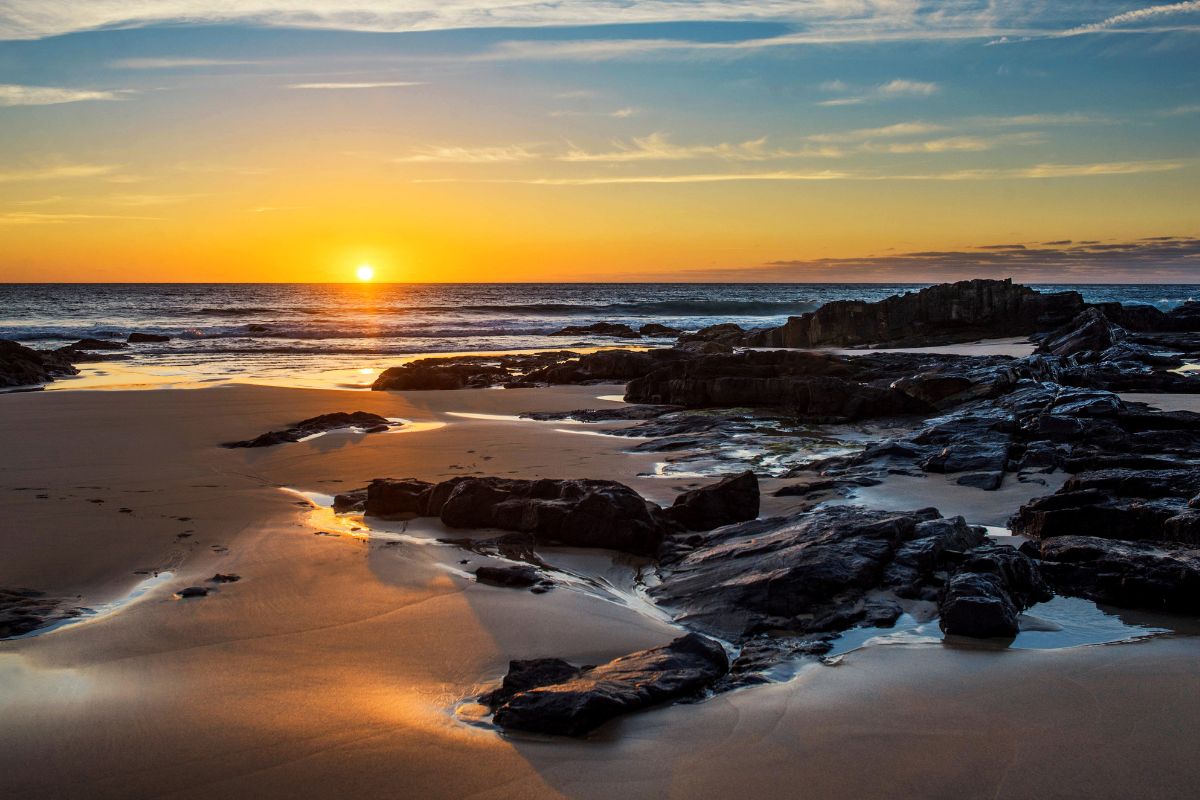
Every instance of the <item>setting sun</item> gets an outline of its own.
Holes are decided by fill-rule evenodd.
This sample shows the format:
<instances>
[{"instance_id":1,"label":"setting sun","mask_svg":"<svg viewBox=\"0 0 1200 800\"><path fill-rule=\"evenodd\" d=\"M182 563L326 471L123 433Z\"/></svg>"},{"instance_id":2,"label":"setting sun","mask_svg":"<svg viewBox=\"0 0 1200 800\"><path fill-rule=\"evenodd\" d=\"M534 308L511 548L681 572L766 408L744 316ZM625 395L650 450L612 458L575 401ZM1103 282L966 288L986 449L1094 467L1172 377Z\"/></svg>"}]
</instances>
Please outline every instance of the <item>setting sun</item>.
<instances>
[{"instance_id":1,"label":"setting sun","mask_svg":"<svg viewBox=\"0 0 1200 800\"><path fill-rule=\"evenodd\" d=\"M368 264L362 264L356 268L356 275L359 281L371 281L374 277L375 272L373 267Z\"/></svg>"}]
</instances>

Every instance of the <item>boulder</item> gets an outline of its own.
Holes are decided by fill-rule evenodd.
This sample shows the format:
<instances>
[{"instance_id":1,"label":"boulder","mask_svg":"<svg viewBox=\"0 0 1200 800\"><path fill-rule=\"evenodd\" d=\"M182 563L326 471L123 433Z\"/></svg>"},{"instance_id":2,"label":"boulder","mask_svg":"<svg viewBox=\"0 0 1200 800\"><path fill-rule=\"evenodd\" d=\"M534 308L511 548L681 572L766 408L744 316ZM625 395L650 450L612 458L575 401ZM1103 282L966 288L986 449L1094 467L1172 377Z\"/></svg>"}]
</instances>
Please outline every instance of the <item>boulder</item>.
<instances>
[{"instance_id":1,"label":"boulder","mask_svg":"<svg viewBox=\"0 0 1200 800\"><path fill-rule=\"evenodd\" d=\"M753 520L759 515L759 488L757 478L751 470L738 475L726 477L716 483L686 492L676 497L672 506L666 510L666 515L686 529L700 531L707 531L725 525Z\"/></svg>"},{"instance_id":2,"label":"boulder","mask_svg":"<svg viewBox=\"0 0 1200 800\"><path fill-rule=\"evenodd\" d=\"M376 479L370 482L367 489L364 504L364 512L370 516L384 517L404 515L428 516L429 500L435 487L432 483L410 478L407 479Z\"/></svg>"},{"instance_id":3,"label":"boulder","mask_svg":"<svg viewBox=\"0 0 1200 800\"><path fill-rule=\"evenodd\" d=\"M694 332L682 334L679 338L679 342L683 343L692 342L715 342L732 346L737 346L743 344L747 331L734 323L721 323L706 327Z\"/></svg>"},{"instance_id":4,"label":"boulder","mask_svg":"<svg viewBox=\"0 0 1200 800\"><path fill-rule=\"evenodd\" d=\"M678 336L681 332L679 329L658 323L648 323L641 326L638 331L642 336L651 337L667 337Z\"/></svg>"},{"instance_id":5,"label":"boulder","mask_svg":"<svg viewBox=\"0 0 1200 800\"><path fill-rule=\"evenodd\" d=\"M129 346L124 342L98 339L92 338L84 338L69 345L64 349L88 351L101 350L120 350Z\"/></svg>"},{"instance_id":6,"label":"boulder","mask_svg":"<svg viewBox=\"0 0 1200 800\"><path fill-rule=\"evenodd\" d=\"M983 545L973 549L954 572L939 598L939 626L948 634L978 638L1013 637L1019 632L1019 613L1031 605L1051 599L1053 593L1043 579L1034 561L1014 548L1001 545Z\"/></svg>"},{"instance_id":7,"label":"boulder","mask_svg":"<svg viewBox=\"0 0 1200 800\"><path fill-rule=\"evenodd\" d=\"M883 585L893 589L900 597L930 599L935 594L927 590L938 584L935 573L946 569L951 560L959 560L966 552L983 545L987 542L985 528L968 525L963 517L959 517L930 519L917 523L910 538L897 547L892 560L883 573Z\"/></svg>"},{"instance_id":8,"label":"boulder","mask_svg":"<svg viewBox=\"0 0 1200 800\"><path fill-rule=\"evenodd\" d=\"M480 698L494 704L494 723L505 729L560 735L583 736L616 716L677 699L695 696L728 672L728 657L719 643L692 632L664 646L634 653L595 667L579 669L575 675L570 674L568 665L558 660L539 660L519 669L510 686Z\"/></svg>"},{"instance_id":9,"label":"boulder","mask_svg":"<svg viewBox=\"0 0 1200 800\"><path fill-rule=\"evenodd\" d=\"M11 340L0 340L0 387L34 386L53 381L57 377L72 375L79 373L66 358L52 353L31 349Z\"/></svg>"},{"instance_id":10,"label":"boulder","mask_svg":"<svg viewBox=\"0 0 1200 800\"><path fill-rule=\"evenodd\" d=\"M441 359L421 359L399 367L388 368L381 373L372 384L372 390L402 390L413 391L436 390L453 390L467 388L485 388L508 380L511 376L510 371L498 366L468 364L436 363Z\"/></svg>"},{"instance_id":11,"label":"boulder","mask_svg":"<svg viewBox=\"0 0 1200 800\"><path fill-rule=\"evenodd\" d=\"M590 325L582 326L578 325L565 327L549 334L555 336L566 336L595 335L620 338L639 338L642 334L632 329L628 324L620 323L597 322Z\"/></svg>"},{"instance_id":12,"label":"boulder","mask_svg":"<svg viewBox=\"0 0 1200 800\"><path fill-rule=\"evenodd\" d=\"M303 420L284 430L267 432L249 440L229 442L221 446L228 448L257 448L297 442L307 437L333 430L354 427L359 429L364 433L373 433L387 431L391 424L388 419L374 413L358 411L359 412L334 412Z\"/></svg>"},{"instance_id":13,"label":"boulder","mask_svg":"<svg viewBox=\"0 0 1200 800\"><path fill-rule=\"evenodd\" d=\"M131 332L126 339L127 343L163 343L171 340L170 336L165 335L136 332Z\"/></svg>"},{"instance_id":14,"label":"boulder","mask_svg":"<svg viewBox=\"0 0 1200 800\"><path fill-rule=\"evenodd\" d=\"M534 567L530 565L506 565L504 566L481 566L474 572L477 582L494 586L509 588L523 588L540 587L550 582L544 580L540 572Z\"/></svg>"},{"instance_id":15,"label":"boulder","mask_svg":"<svg viewBox=\"0 0 1200 800\"><path fill-rule=\"evenodd\" d=\"M540 543L604 548L649 555L656 551L668 527L660 509L623 484L601 480L527 480L467 477L440 484L432 490L427 513L437 513L446 526L458 528L487 528L532 533ZM442 494L446 499L438 507Z\"/></svg>"},{"instance_id":16,"label":"boulder","mask_svg":"<svg viewBox=\"0 0 1200 800\"><path fill-rule=\"evenodd\" d=\"M1050 333L1038 346L1038 352L1061 357L1078 356L1097 361L1099 354L1124 340L1128 334L1124 329L1110 321L1103 312L1096 308L1088 308L1064 326Z\"/></svg>"},{"instance_id":17,"label":"boulder","mask_svg":"<svg viewBox=\"0 0 1200 800\"><path fill-rule=\"evenodd\" d=\"M1069 321L1085 309L1082 298L1077 292L1045 294L1007 280L987 280L979 279L929 287L918 292L896 295L879 302L839 301L826 304L816 311L790 318L784 326L748 336L749 346L803 348L821 346L860 346L864 345L923 346L970 341L978 339L1027 335L1052 329Z\"/></svg>"},{"instance_id":18,"label":"boulder","mask_svg":"<svg viewBox=\"0 0 1200 800\"><path fill-rule=\"evenodd\" d=\"M1187 614L1200 614L1200 549L1169 544L1119 541L1089 536L1063 536L1045 540L1041 544L1042 572L1059 593L1086 597L1097 602L1128 608L1139 608Z\"/></svg>"}]
</instances>

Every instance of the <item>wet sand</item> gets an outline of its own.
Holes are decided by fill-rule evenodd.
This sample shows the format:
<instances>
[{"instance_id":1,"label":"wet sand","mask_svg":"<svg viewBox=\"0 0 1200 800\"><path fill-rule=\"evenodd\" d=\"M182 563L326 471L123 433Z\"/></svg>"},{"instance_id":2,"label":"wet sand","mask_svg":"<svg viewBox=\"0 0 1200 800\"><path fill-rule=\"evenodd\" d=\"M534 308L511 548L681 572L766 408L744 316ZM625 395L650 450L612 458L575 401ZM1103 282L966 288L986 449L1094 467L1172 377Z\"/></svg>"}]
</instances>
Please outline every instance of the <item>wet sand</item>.
<instances>
[{"instance_id":1,"label":"wet sand","mask_svg":"<svg viewBox=\"0 0 1200 800\"><path fill-rule=\"evenodd\" d=\"M811 664L790 682L741 690L698 704L666 708L618 720L585 742L505 737L455 718L454 707L503 673L508 659L552 655L591 663L672 639L676 628L627 607L561 588L544 595L477 585L461 572L466 551L414 540L391 544L329 526L283 486L330 493L382 476L434 479L463 474L610 478L625 481L652 499L666 503L684 482L645 477L657 456L623 454L620 438L561 434L564 425L505 419L521 411L601 407L620 387L409 393L357 393L224 385L195 391L72 392L0 396L0 439L8 456L0 469L0 586L29 586L91 606L123 598L154 570L170 569L173 577L110 614L0 646L0 795L73 798L210 797L720 797L750 793L764 797L1061 797L1192 796L1200 771L1191 751L1200 731L1200 640L1184 637L1048 652L1007 652L945 645L878 647L849 653L836 668ZM361 410L444 426L361 437L338 434L261 450L225 450L216 446L324 412ZM177 600L171 593L219 572L242 576L200 600ZM955 486L946 496L974 499L987 493ZM448 412L500 415L499 419L453 416Z\"/></svg>"}]
</instances>

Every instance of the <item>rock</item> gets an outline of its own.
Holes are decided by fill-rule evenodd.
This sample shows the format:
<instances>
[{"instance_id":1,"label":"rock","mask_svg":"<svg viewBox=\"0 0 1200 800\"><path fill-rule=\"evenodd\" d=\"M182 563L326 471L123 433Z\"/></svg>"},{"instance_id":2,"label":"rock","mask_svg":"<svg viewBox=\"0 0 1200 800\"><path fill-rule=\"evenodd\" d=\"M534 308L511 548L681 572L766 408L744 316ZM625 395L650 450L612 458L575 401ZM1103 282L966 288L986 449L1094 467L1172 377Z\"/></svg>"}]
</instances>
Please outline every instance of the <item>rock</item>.
<instances>
[{"instance_id":1,"label":"rock","mask_svg":"<svg viewBox=\"0 0 1200 800\"><path fill-rule=\"evenodd\" d=\"M734 348L732 345L715 341L698 341L681 341L676 343L673 349L681 353L692 355L702 355L725 354L734 353Z\"/></svg>"},{"instance_id":2,"label":"rock","mask_svg":"<svg viewBox=\"0 0 1200 800\"><path fill-rule=\"evenodd\" d=\"M581 669L576 676L560 681L556 676L567 674L559 662L540 662L538 679L557 680L512 692L495 709L494 722L504 729L561 735L582 736L617 716L672 700L696 695L727 673L729 667L725 651L717 642L693 633L676 639L668 645L631 654L590 669ZM520 672L518 680L529 683L528 668ZM497 700L494 693L488 699Z\"/></svg>"},{"instance_id":3,"label":"rock","mask_svg":"<svg viewBox=\"0 0 1200 800\"><path fill-rule=\"evenodd\" d=\"M844 629L863 618L865 594L879 586L898 546L915 537L918 523L938 517L936 510L909 513L880 511L837 505L790 517L760 520L724 527L707 534L693 534L696 543L676 560L660 567L661 583L648 591L659 603L676 611L680 621L734 640L768 630L803 634Z\"/></svg>"},{"instance_id":4,"label":"rock","mask_svg":"<svg viewBox=\"0 0 1200 800\"><path fill-rule=\"evenodd\" d=\"M720 323L689 333L682 334L679 338L679 342L683 343L696 342L715 342L727 345L734 346L742 344L747 332L739 326L733 323Z\"/></svg>"},{"instance_id":5,"label":"rock","mask_svg":"<svg viewBox=\"0 0 1200 800\"><path fill-rule=\"evenodd\" d=\"M118 341L114 341L89 338L84 338L69 345L62 349L89 351L96 350L120 350L128 347L127 343Z\"/></svg>"},{"instance_id":6,"label":"rock","mask_svg":"<svg viewBox=\"0 0 1200 800\"><path fill-rule=\"evenodd\" d=\"M477 582L500 587L511 588L530 588L549 582L544 580L541 574L535 567L528 565L508 565L504 566L481 566L474 572Z\"/></svg>"},{"instance_id":7,"label":"rock","mask_svg":"<svg viewBox=\"0 0 1200 800\"><path fill-rule=\"evenodd\" d=\"M175 595L181 599L205 597L210 592L207 588L200 586L191 586L178 590Z\"/></svg>"},{"instance_id":8,"label":"rock","mask_svg":"<svg viewBox=\"0 0 1200 800\"><path fill-rule=\"evenodd\" d=\"M431 515L429 511L429 500L433 492L434 484L427 482L409 478L407 479L376 479L371 481L366 491L363 508L366 514L379 517L406 515L426 516Z\"/></svg>"},{"instance_id":9,"label":"rock","mask_svg":"<svg viewBox=\"0 0 1200 800\"><path fill-rule=\"evenodd\" d=\"M978 638L1013 637L1019 632L1018 614L1030 605L1048 600L1054 595L1042 578L1034 561L1014 548L1000 545L985 545L975 548L953 574L939 598L940 627L948 634Z\"/></svg>"},{"instance_id":10,"label":"rock","mask_svg":"<svg viewBox=\"0 0 1200 800\"><path fill-rule=\"evenodd\" d=\"M772 495L776 497L803 496L819 492L828 491L837 488L838 482L834 480L816 480L806 483L785 485L776 490Z\"/></svg>"},{"instance_id":11,"label":"rock","mask_svg":"<svg viewBox=\"0 0 1200 800\"><path fill-rule=\"evenodd\" d=\"M68 606L66 599L47 596L44 592L23 588L0 588L0 640L26 635L55 624L82 615L85 610Z\"/></svg>"},{"instance_id":12,"label":"rock","mask_svg":"<svg viewBox=\"0 0 1200 800\"><path fill-rule=\"evenodd\" d=\"M1200 546L1200 511L1186 511L1167 519L1163 524L1163 539L1172 542L1177 542L1193 546Z\"/></svg>"},{"instance_id":13,"label":"rock","mask_svg":"<svg viewBox=\"0 0 1200 800\"><path fill-rule=\"evenodd\" d=\"M479 697L479 702L494 710L504 704L515 695L542 686L560 684L577 678L583 670L560 658L541 658L526 660L510 660L508 671L498 688Z\"/></svg>"},{"instance_id":14,"label":"rock","mask_svg":"<svg viewBox=\"0 0 1200 800\"><path fill-rule=\"evenodd\" d=\"M1062 490L1066 492L1087 489L1097 489L1123 497L1158 498L1172 496L1187 498L1194 496L1200 491L1200 469L1190 467L1186 468L1163 470L1140 470L1114 469L1083 473L1068 480Z\"/></svg>"},{"instance_id":15,"label":"rock","mask_svg":"<svg viewBox=\"0 0 1200 800\"><path fill-rule=\"evenodd\" d=\"M236 582L241 579L239 575L233 574L229 574L217 573L208 580L212 583L223 584Z\"/></svg>"},{"instance_id":16,"label":"rock","mask_svg":"<svg viewBox=\"0 0 1200 800\"><path fill-rule=\"evenodd\" d=\"M668 363L687 358L688 354L672 349L665 349L645 351L617 350L602 350L531 371L526 377L531 382L555 385L597 382L624 382L643 376Z\"/></svg>"},{"instance_id":17,"label":"rock","mask_svg":"<svg viewBox=\"0 0 1200 800\"><path fill-rule=\"evenodd\" d=\"M925 595L933 595L927 589L941 584L936 574L962 558L966 552L984 545L987 541L985 528L968 525L962 516L945 519L939 518L926 520L917 523L910 538L896 548L893 559L883 573L883 585L894 590L898 596L908 598L921 598Z\"/></svg>"},{"instance_id":18,"label":"rock","mask_svg":"<svg viewBox=\"0 0 1200 800\"><path fill-rule=\"evenodd\" d=\"M1007 280L972 280L934 286L917 292L893 296L876 303L860 301L839 301L826 304L816 311L789 319L786 325L747 337L749 346L803 348L821 346L849 346L872 345L909 346L936 345L990 338L1026 335L1048 330L1067 322L1084 310L1083 298L1076 292L1045 294Z\"/></svg>"},{"instance_id":19,"label":"rock","mask_svg":"<svg viewBox=\"0 0 1200 800\"><path fill-rule=\"evenodd\" d=\"M669 518L690 530L705 531L726 525L756 519L759 511L759 488L757 479L752 471L747 471L737 475L724 478L716 483L686 492L678 496L666 513Z\"/></svg>"},{"instance_id":20,"label":"rock","mask_svg":"<svg viewBox=\"0 0 1200 800\"><path fill-rule=\"evenodd\" d=\"M1003 480L1004 472L1000 471L973 473L960 476L956 481L957 485L967 486L988 491L993 491L999 489Z\"/></svg>"},{"instance_id":21,"label":"rock","mask_svg":"<svg viewBox=\"0 0 1200 800\"><path fill-rule=\"evenodd\" d=\"M127 338L127 343L163 343L171 340L171 336L138 332L131 332Z\"/></svg>"},{"instance_id":22,"label":"rock","mask_svg":"<svg viewBox=\"0 0 1200 800\"><path fill-rule=\"evenodd\" d=\"M0 340L0 387L34 386L53 381L57 377L78 374L77 370L62 356L25 347L14 341Z\"/></svg>"},{"instance_id":23,"label":"rock","mask_svg":"<svg viewBox=\"0 0 1200 800\"><path fill-rule=\"evenodd\" d=\"M639 338L642 334L632 329L628 324L618 323L597 322L593 324L584 326L567 326L548 335L561 336L567 335L574 336L591 334L610 337L625 338Z\"/></svg>"},{"instance_id":24,"label":"rock","mask_svg":"<svg viewBox=\"0 0 1200 800\"><path fill-rule=\"evenodd\" d=\"M1096 308L1088 308L1064 326L1050 333L1038 346L1037 352L1063 357L1068 356L1082 356L1096 361L1099 354L1125 339L1128 334L1124 329L1110 321L1103 312Z\"/></svg>"},{"instance_id":25,"label":"rock","mask_svg":"<svg viewBox=\"0 0 1200 800\"><path fill-rule=\"evenodd\" d=\"M1195 332L1200 330L1200 301L1193 300L1182 304L1166 313L1166 330Z\"/></svg>"},{"instance_id":26,"label":"rock","mask_svg":"<svg viewBox=\"0 0 1200 800\"><path fill-rule=\"evenodd\" d=\"M367 489L361 489L343 493L339 493L334 496L332 507L335 513L342 514L340 513L363 512L365 509L365 505L367 497Z\"/></svg>"},{"instance_id":27,"label":"rock","mask_svg":"<svg viewBox=\"0 0 1200 800\"><path fill-rule=\"evenodd\" d=\"M350 413L340 412L325 414L298 422L288 429L268 432L250 440L230 442L221 446L228 448L257 448L297 442L309 436L342 428L357 427L364 433L382 432L388 430L391 424L386 418L372 413L359 411Z\"/></svg>"},{"instance_id":28,"label":"rock","mask_svg":"<svg viewBox=\"0 0 1200 800\"><path fill-rule=\"evenodd\" d=\"M372 384L372 390L403 390L412 391L435 390L451 390L467 388L485 388L509 380L512 376L510 371L499 366L467 364L441 363L444 359L421 359L399 367L388 368L381 373Z\"/></svg>"},{"instance_id":29,"label":"rock","mask_svg":"<svg viewBox=\"0 0 1200 800\"><path fill-rule=\"evenodd\" d=\"M1200 550L1182 546L1144 542L1127 542L1087 536L1062 536L1043 541L1041 546L1042 572L1059 593L1086 597L1097 602L1128 608L1139 608L1195 615L1200 613Z\"/></svg>"},{"instance_id":30,"label":"rock","mask_svg":"<svg viewBox=\"0 0 1200 800\"><path fill-rule=\"evenodd\" d=\"M457 528L489 528L532 533L540 543L582 547L597 547L649 555L656 551L668 526L659 508L649 503L628 487L616 482L600 480L527 480L467 477L439 484L431 493L428 511L432 516L442 493L446 497L437 512L444 524Z\"/></svg>"},{"instance_id":31,"label":"rock","mask_svg":"<svg viewBox=\"0 0 1200 800\"><path fill-rule=\"evenodd\" d=\"M650 337L668 337L677 336L682 332L678 329L658 323L648 323L641 326L638 332L643 336Z\"/></svg>"}]
</instances>

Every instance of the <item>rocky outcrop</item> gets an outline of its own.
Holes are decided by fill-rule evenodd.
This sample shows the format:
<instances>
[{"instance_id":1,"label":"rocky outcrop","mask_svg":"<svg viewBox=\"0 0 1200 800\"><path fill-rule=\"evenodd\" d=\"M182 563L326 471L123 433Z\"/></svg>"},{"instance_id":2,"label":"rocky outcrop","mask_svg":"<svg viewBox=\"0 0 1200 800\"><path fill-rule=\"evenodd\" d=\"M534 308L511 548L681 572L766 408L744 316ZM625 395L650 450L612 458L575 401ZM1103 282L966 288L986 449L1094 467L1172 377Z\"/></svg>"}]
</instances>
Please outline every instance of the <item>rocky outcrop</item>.
<instances>
[{"instance_id":1,"label":"rocky outcrop","mask_svg":"<svg viewBox=\"0 0 1200 800\"><path fill-rule=\"evenodd\" d=\"M676 497L672 506L666 510L666 515L684 528L697 531L708 531L721 526L752 520L758 516L760 498L758 481L753 472L747 471L738 475L726 477L716 483L686 492Z\"/></svg>"},{"instance_id":2,"label":"rocky outcrop","mask_svg":"<svg viewBox=\"0 0 1200 800\"><path fill-rule=\"evenodd\" d=\"M410 479L377 479L369 484L364 504L365 514L382 517L433 516L452 528L486 528L529 533L537 543L603 548L644 555L655 554L664 536L673 526L660 509L623 484L601 480L525 480L490 477L458 477L436 484Z\"/></svg>"},{"instance_id":3,"label":"rocky outcrop","mask_svg":"<svg viewBox=\"0 0 1200 800\"><path fill-rule=\"evenodd\" d=\"M717 642L694 633L679 638L664 646L634 653L595 667L575 667L560 659L542 659L511 662L509 672L499 689L479 699L494 710L494 723L505 729L559 735L582 736L617 716L677 699L696 696L727 673L729 666L725 651Z\"/></svg>"},{"instance_id":4,"label":"rocky outcrop","mask_svg":"<svg viewBox=\"0 0 1200 800\"><path fill-rule=\"evenodd\" d=\"M22 588L0 588L0 640L26 635L63 621L77 617L86 612L82 609L70 606L67 599L47 596L44 592Z\"/></svg>"},{"instance_id":5,"label":"rocky outcrop","mask_svg":"<svg viewBox=\"0 0 1200 800\"><path fill-rule=\"evenodd\" d=\"M89 338L83 338L61 349L68 350L94 351L121 350L128 347L127 343L118 341Z\"/></svg>"},{"instance_id":6,"label":"rocky outcrop","mask_svg":"<svg viewBox=\"0 0 1200 800\"><path fill-rule=\"evenodd\" d=\"M133 332L128 335L126 342L131 344L142 343L163 343L171 340L171 336L138 332Z\"/></svg>"},{"instance_id":7,"label":"rocky outcrop","mask_svg":"<svg viewBox=\"0 0 1200 800\"><path fill-rule=\"evenodd\" d=\"M1054 537L1041 542L1042 571L1048 581L1061 593L1086 597L1095 601L1121 607L1147 609L1194 615L1200 613L1200 549L1164 543L1133 542L1079 535Z\"/></svg>"},{"instance_id":8,"label":"rocky outcrop","mask_svg":"<svg viewBox=\"0 0 1200 800\"><path fill-rule=\"evenodd\" d=\"M512 378L512 372L499 366L473 363L455 363L450 359L421 359L402 366L385 369L374 381L371 388L375 390L402 390L413 391L436 390L452 390L468 388L485 388L505 382Z\"/></svg>"},{"instance_id":9,"label":"rocky outcrop","mask_svg":"<svg viewBox=\"0 0 1200 800\"><path fill-rule=\"evenodd\" d=\"M53 381L57 377L73 375L79 373L66 358L58 354L31 349L13 341L0 340L0 388L34 386Z\"/></svg>"},{"instance_id":10,"label":"rocky outcrop","mask_svg":"<svg viewBox=\"0 0 1200 800\"><path fill-rule=\"evenodd\" d=\"M1037 352L1061 357L1076 356L1088 360L1097 360L1102 353L1127 338L1128 334L1126 330L1111 322L1098 308L1089 308L1080 314L1069 323L1047 335L1038 346Z\"/></svg>"},{"instance_id":11,"label":"rocky outcrop","mask_svg":"<svg viewBox=\"0 0 1200 800\"><path fill-rule=\"evenodd\" d=\"M620 323L597 322L589 325L579 325L567 326L550 334L556 336L567 336L594 335L619 338L639 338L642 334L631 328L628 324Z\"/></svg>"},{"instance_id":12,"label":"rocky outcrop","mask_svg":"<svg viewBox=\"0 0 1200 800\"><path fill-rule=\"evenodd\" d=\"M816 311L789 319L784 326L748 336L745 342L751 346L801 348L824 346L927 346L969 341L977 339L1027 335L1052 329L1069 321L1084 309L1082 298L1077 292L1045 294L1007 280L973 280L930 287L917 292L899 295L874 303L862 301L839 301L826 304Z\"/></svg>"},{"instance_id":13,"label":"rocky outcrop","mask_svg":"<svg viewBox=\"0 0 1200 800\"><path fill-rule=\"evenodd\" d=\"M948 634L977 638L1014 637L1019 631L1019 613L1031 605L1051 599L1053 593L1042 578L1036 564L1024 554L1009 546L986 545L977 548L957 566L939 597L939 626Z\"/></svg>"},{"instance_id":14,"label":"rocky outcrop","mask_svg":"<svg viewBox=\"0 0 1200 800\"><path fill-rule=\"evenodd\" d=\"M679 329L658 323L646 323L641 326L638 331L642 336L659 338L677 336L682 332Z\"/></svg>"},{"instance_id":15,"label":"rocky outcrop","mask_svg":"<svg viewBox=\"0 0 1200 800\"><path fill-rule=\"evenodd\" d=\"M257 448L297 442L307 437L334 430L354 427L363 433L376 433L388 430L392 424L388 419L373 413L359 411L357 412L337 412L321 415L301 421L286 429L277 431L271 431L249 440L229 442L221 446L228 448Z\"/></svg>"},{"instance_id":16,"label":"rocky outcrop","mask_svg":"<svg viewBox=\"0 0 1200 800\"><path fill-rule=\"evenodd\" d=\"M744 344L748 331L733 323L720 323L689 333L681 335L678 341L682 344L700 342L711 342L731 346Z\"/></svg>"}]
</instances>

